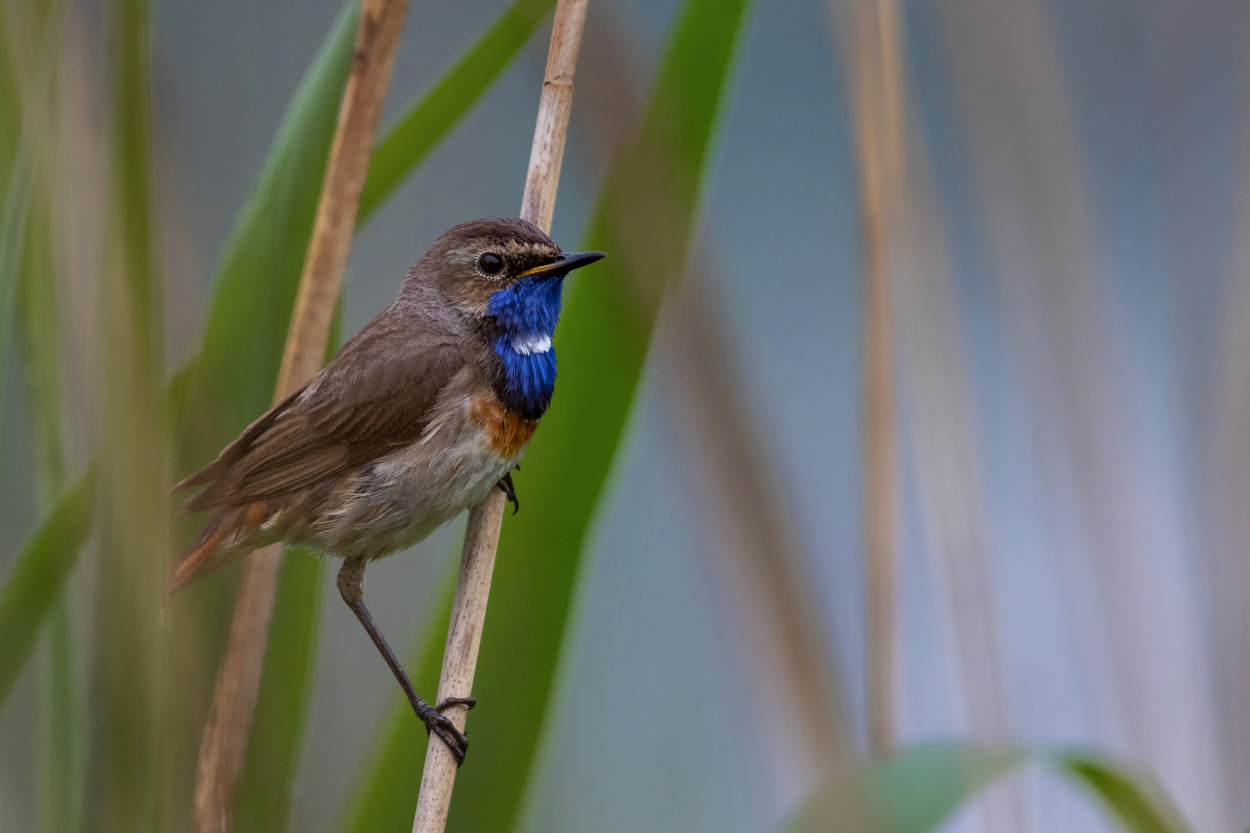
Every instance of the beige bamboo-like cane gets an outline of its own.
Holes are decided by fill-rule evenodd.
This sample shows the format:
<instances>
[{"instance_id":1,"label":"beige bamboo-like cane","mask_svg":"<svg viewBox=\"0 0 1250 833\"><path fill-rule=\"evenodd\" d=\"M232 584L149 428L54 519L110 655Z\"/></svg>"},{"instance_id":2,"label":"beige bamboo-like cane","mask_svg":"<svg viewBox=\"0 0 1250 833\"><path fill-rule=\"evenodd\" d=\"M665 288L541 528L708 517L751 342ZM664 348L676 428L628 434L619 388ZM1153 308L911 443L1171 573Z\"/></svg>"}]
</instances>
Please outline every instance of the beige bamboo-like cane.
<instances>
[{"instance_id":1,"label":"beige bamboo-like cane","mask_svg":"<svg viewBox=\"0 0 1250 833\"><path fill-rule=\"evenodd\" d=\"M898 16L895 0L867 0L859 4L856 33L857 115L860 158L860 186L863 229L864 285L862 470L864 505L867 709L870 748L875 756L891 752L895 741L894 695L895 691L895 475L897 456L895 405L894 317L891 295L892 249L899 246L903 213L903 173L901 65Z\"/></svg>"},{"instance_id":2,"label":"beige bamboo-like cane","mask_svg":"<svg viewBox=\"0 0 1250 833\"><path fill-rule=\"evenodd\" d=\"M551 41L520 216L550 231L573 94L573 76L585 18L587 0L559 0L555 13ZM494 490L470 511L458 577L436 702L471 694L506 497L498 490ZM427 750L412 833L441 833L445 828L458 766L450 751L437 736L431 735ZM468 715L464 706L456 706L445 712L462 732Z\"/></svg>"},{"instance_id":3,"label":"beige bamboo-like cane","mask_svg":"<svg viewBox=\"0 0 1250 833\"><path fill-rule=\"evenodd\" d=\"M324 359L332 316L352 237L361 191L364 183L407 8L407 0L364 0L360 13L353 61L342 102L276 389L275 401L286 396L318 372ZM200 749L195 798L196 825L199 833L221 833L229 829L235 787L243 764L262 673L282 552L281 544L253 552L245 562L225 654Z\"/></svg>"}]
</instances>

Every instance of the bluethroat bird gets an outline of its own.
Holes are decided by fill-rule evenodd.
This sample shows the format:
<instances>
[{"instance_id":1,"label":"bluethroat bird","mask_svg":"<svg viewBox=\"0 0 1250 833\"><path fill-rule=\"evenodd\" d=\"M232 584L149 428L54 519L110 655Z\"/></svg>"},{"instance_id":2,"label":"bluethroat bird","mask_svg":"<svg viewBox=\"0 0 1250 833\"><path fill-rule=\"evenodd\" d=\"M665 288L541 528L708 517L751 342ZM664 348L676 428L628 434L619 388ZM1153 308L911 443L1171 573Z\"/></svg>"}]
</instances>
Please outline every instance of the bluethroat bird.
<instances>
[{"instance_id":1,"label":"bluethroat bird","mask_svg":"<svg viewBox=\"0 0 1250 833\"><path fill-rule=\"evenodd\" d=\"M419 718L463 761L468 741L440 711L451 704L474 705L471 697L430 705L420 698L363 603L363 580L366 563L411 546L499 487L519 509L511 474L552 398L557 368L551 341L560 311L563 279L569 272L605 257L601 252L566 254L535 225L520 219L482 219L455 226L440 237L410 270L395 301L345 344L332 361L307 384L260 416L207 467L177 484L175 491L206 486L184 503L183 512L214 511L168 581L171 594L257 548L280 541L304 545L345 559L336 581L342 597L361 622L399 682Z\"/></svg>"}]
</instances>

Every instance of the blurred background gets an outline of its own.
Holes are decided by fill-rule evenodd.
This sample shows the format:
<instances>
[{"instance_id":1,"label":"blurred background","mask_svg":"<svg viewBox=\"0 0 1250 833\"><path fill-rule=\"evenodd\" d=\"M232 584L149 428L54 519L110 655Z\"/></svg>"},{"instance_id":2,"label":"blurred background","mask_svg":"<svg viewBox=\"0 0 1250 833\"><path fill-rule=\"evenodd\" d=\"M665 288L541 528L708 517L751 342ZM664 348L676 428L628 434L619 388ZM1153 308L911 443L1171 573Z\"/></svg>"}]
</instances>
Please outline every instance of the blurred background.
<instances>
[{"instance_id":1,"label":"blurred background","mask_svg":"<svg viewBox=\"0 0 1250 833\"><path fill-rule=\"evenodd\" d=\"M570 281L559 338L560 390L516 478L523 509L506 521L469 726L474 746L457 784L451 830L780 831L827 782L893 750L942 739L991 749L1088 750L1128 766L1199 833L1233 833L1250 825L1250 290L1250 128L1247 8L1226 0L1025 0L871 3L852 0L590 0L553 236L565 249L605 248L612 258ZM198 742L227 628L237 566L164 605L158 588L192 527L174 518L167 486L205 461L269 404L355 25L338 1L0 0L0 372L0 697L0 831L187 829ZM400 124L385 174L376 157L342 296L341 335L351 335L391 301L407 268L444 229L467 219L519 211L554 2L411 0L380 136ZM317 832L409 829L426 739L330 578L335 565L297 553L285 565L258 716L236 809L236 829ZM368 604L425 695L433 695L464 518L369 570ZM1052 768L1029 765L965 803L943 829L998 832L1114 830L1114 815Z\"/></svg>"}]
</instances>

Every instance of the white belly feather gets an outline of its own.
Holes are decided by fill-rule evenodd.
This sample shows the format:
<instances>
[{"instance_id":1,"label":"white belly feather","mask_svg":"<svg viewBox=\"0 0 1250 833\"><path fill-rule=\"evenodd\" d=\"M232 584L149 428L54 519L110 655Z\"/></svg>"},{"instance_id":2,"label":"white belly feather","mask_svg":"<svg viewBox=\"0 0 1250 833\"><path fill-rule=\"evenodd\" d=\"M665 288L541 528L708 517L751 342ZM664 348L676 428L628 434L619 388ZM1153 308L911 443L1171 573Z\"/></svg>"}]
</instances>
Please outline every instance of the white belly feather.
<instances>
[{"instance_id":1,"label":"white belly feather","mask_svg":"<svg viewBox=\"0 0 1250 833\"><path fill-rule=\"evenodd\" d=\"M415 544L466 509L481 501L515 465L521 453L504 458L493 448L489 435L469 417L470 397L459 397L458 407L445 408L416 443L386 456L340 486L316 525L316 535L334 555L375 559Z\"/></svg>"}]
</instances>

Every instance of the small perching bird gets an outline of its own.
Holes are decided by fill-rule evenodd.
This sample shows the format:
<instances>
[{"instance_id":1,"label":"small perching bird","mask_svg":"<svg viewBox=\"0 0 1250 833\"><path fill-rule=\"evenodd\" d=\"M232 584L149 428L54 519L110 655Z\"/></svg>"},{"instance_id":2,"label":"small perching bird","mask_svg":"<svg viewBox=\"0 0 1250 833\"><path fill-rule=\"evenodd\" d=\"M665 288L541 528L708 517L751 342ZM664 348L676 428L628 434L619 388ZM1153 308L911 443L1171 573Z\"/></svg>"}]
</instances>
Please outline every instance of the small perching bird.
<instances>
[{"instance_id":1,"label":"small perching bird","mask_svg":"<svg viewBox=\"0 0 1250 833\"><path fill-rule=\"evenodd\" d=\"M280 541L304 545L344 559L337 586L398 679L419 718L463 761L468 741L439 710L453 704L474 705L469 698L428 705L417 693L362 602L365 563L411 546L498 487L519 507L510 475L550 403L557 373L552 339L560 311L563 279L569 272L604 257L600 252L565 254L535 225L520 219L484 219L458 225L441 236L409 271L396 301L354 336L319 374L256 420L207 467L176 485L175 491L207 486L184 503L183 512L215 511L168 580L170 594L257 548Z\"/></svg>"}]
</instances>

